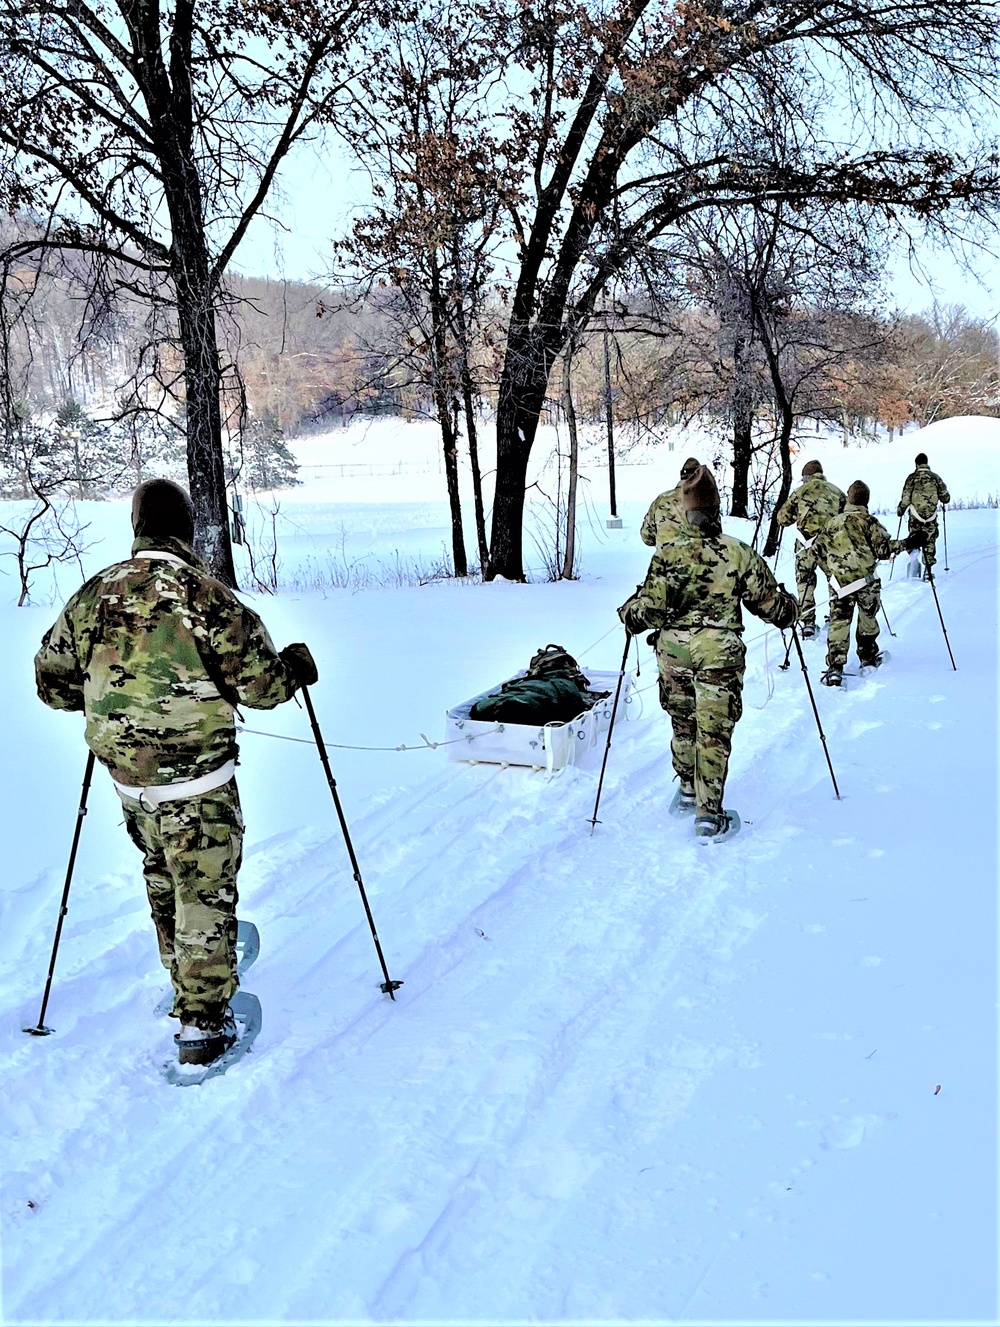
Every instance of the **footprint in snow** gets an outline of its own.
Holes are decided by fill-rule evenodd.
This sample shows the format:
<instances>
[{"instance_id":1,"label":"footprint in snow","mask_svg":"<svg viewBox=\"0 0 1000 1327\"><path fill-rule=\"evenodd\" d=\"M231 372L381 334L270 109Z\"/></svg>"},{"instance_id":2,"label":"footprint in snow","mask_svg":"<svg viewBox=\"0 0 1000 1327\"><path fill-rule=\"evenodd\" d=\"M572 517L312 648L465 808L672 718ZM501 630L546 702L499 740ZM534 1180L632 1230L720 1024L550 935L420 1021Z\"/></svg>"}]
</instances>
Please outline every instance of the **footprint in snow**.
<instances>
[{"instance_id":1,"label":"footprint in snow","mask_svg":"<svg viewBox=\"0 0 1000 1327\"><path fill-rule=\"evenodd\" d=\"M837 1117L822 1128L820 1138L820 1146L826 1150L842 1150L857 1147L870 1138L877 1128L896 1116L890 1115L867 1114L843 1118Z\"/></svg>"}]
</instances>

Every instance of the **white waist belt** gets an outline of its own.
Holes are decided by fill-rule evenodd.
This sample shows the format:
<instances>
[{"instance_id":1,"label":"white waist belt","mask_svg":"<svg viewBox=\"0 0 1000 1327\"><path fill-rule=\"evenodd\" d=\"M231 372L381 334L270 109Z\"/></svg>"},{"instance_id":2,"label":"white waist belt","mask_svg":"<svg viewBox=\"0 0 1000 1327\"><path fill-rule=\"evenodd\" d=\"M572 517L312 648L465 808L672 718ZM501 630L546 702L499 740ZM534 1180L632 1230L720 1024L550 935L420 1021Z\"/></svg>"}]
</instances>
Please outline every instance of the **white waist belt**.
<instances>
[{"instance_id":1,"label":"white waist belt","mask_svg":"<svg viewBox=\"0 0 1000 1327\"><path fill-rule=\"evenodd\" d=\"M123 784L113 780L116 789L120 796L130 798L139 802L146 807L157 808L165 802L194 797L218 789L231 781L235 774L236 760L231 760L219 768L195 779L169 784L139 787Z\"/></svg>"},{"instance_id":2,"label":"white waist belt","mask_svg":"<svg viewBox=\"0 0 1000 1327\"><path fill-rule=\"evenodd\" d=\"M842 587L837 580L832 574L829 578L831 584L834 588L838 598L842 598L872 583L873 577L869 576L862 577Z\"/></svg>"},{"instance_id":3,"label":"white waist belt","mask_svg":"<svg viewBox=\"0 0 1000 1327\"><path fill-rule=\"evenodd\" d=\"M813 536L812 538L807 538L799 532L798 538L803 548L807 550L812 546L819 534Z\"/></svg>"},{"instance_id":4,"label":"white waist belt","mask_svg":"<svg viewBox=\"0 0 1000 1327\"><path fill-rule=\"evenodd\" d=\"M912 504L907 509L908 512L913 518L922 523L930 523L936 520L936 511L930 516L925 518L920 516L915 510Z\"/></svg>"}]
</instances>

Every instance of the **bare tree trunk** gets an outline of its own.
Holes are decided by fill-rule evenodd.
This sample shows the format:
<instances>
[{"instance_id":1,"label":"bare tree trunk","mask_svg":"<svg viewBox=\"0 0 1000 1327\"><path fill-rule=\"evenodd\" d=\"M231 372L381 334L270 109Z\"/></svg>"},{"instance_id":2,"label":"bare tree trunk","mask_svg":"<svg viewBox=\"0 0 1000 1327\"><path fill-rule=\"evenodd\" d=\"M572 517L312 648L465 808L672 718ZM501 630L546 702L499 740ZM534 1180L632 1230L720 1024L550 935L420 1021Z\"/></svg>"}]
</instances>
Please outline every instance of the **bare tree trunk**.
<instances>
[{"instance_id":1,"label":"bare tree trunk","mask_svg":"<svg viewBox=\"0 0 1000 1327\"><path fill-rule=\"evenodd\" d=\"M456 419L453 402L441 384L435 383L434 394L442 441L446 482L451 522L452 552L455 575L461 577L468 576L468 567L462 520L458 465Z\"/></svg>"},{"instance_id":2,"label":"bare tree trunk","mask_svg":"<svg viewBox=\"0 0 1000 1327\"><path fill-rule=\"evenodd\" d=\"M768 348L768 357L776 403L780 417L778 441L781 470L781 481L768 529L768 533L763 552L765 559L777 553L781 531L777 521L777 511L786 501L792 485L792 465L790 445L794 427L794 413L791 402L786 395L780 375L780 363Z\"/></svg>"},{"instance_id":3,"label":"bare tree trunk","mask_svg":"<svg viewBox=\"0 0 1000 1327\"><path fill-rule=\"evenodd\" d=\"M223 457L220 397L221 375L216 334L214 295L205 270L204 280L193 279L189 269L183 266L175 278L180 336L183 350L186 404L187 461L190 493L195 512L195 548L215 577L231 587L237 584L231 548ZM185 247L184 241L175 241L174 253Z\"/></svg>"},{"instance_id":4,"label":"bare tree trunk","mask_svg":"<svg viewBox=\"0 0 1000 1327\"><path fill-rule=\"evenodd\" d=\"M523 528L527 467L545 398L550 365L562 344L562 335L554 352L541 345L525 329L520 333L510 332L498 397L497 414L497 462L488 579L500 576L516 581L524 581L523 558Z\"/></svg>"},{"instance_id":5,"label":"bare tree trunk","mask_svg":"<svg viewBox=\"0 0 1000 1327\"><path fill-rule=\"evenodd\" d=\"M481 575L485 577L489 558L486 533L481 471L478 452L478 434L475 416L475 395L470 363L470 337L463 299L463 286L460 237L456 229L452 243L452 261L458 280L458 290L454 309L457 335L461 355L460 374L466 432L472 474L476 536Z\"/></svg>"},{"instance_id":6,"label":"bare tree trunk","mask_svg":"<svg viewBox=\"0 0 1000 1327\"><path fill-rule=\"evenodd\" d=\"M451 521L454 574L460 578L469 575L462 520L457 451L457 408L449 366L447 315L439 265L436 256L432 260L428 295L433 345L432 378L432 392L442 437L446 481Z\"/></svg>"},{"instance_id":7,"label":"bare tree trunk","mask_svg":"<svg viewBox=\"0 0 1000 1327\"><path fill-rule=\"evenodd\" d=\"M731 410L733 429L733 482L730 515L743 518L749 518L749 473L753 452L753 423L752 390L749 378L749 356L746 341L741 338L737 342L734 353L735 382L731 402Z\"/></svg>"},{"instance_id":8,"label":"bare tree trunk","mask_svg":"<svg viewBox=\"0 0 1000 1327\"><path fill-rule=\"evenodd\" d=\"M463 346L462 381L462 388L466 433L472 474L476 535L481 574L485 575L489 557L486 533L481 471L478 452L478 436L475 415L474 395L466 351Z\"/></svg>"},{"instance_id":9,"label":"bare tree trunk","mask_svg":"<svg viewBox=\"0 0 1000 1327\"><path fill-rule=\"evenodd\" d=\"M610 360L609 335L606 327L603 334L604 390L605 417L607 438L609 477L609 504L611 517L617 519L617 508L615 474L614 428L613 405ZM606 313L606 302L604 307Z\"/></svg>"},{"instance_id":10,"label":"bare tree trunk","mask_svg":"<svg viewBox=\"0 0 1000 1327\"><path fill-rule=\"evenodd\" d=\"M572 362L576 347L572 340L567 346L564 359L563 402L569 438L569 470L566 507L566 533L565 556L561 578L569 580L574 579L575 546L578 478L578 440L577 419L572 392Z\"/></svg>"},{"instance_id":11,"label":"bare tree trunk","mask_svg":"<svg viewBox=\"0 0 1000 1327\"><path fill-rule=\"evenodd\" d=\"M217 280L209 257L199 165L194 140L195 111L191 77L191 48L194 10L190 0L178 7L169 50L162 47L158 11L139 6L131 38L135 41L139 84L156 137L154 144L172 236L166 262L174 289L184 363L188 480L195 516L195 547L215 578L235 588L236 578L230 539L223 456L220 399L221 374L215 322Z\"/></svg>"}]
</instances>

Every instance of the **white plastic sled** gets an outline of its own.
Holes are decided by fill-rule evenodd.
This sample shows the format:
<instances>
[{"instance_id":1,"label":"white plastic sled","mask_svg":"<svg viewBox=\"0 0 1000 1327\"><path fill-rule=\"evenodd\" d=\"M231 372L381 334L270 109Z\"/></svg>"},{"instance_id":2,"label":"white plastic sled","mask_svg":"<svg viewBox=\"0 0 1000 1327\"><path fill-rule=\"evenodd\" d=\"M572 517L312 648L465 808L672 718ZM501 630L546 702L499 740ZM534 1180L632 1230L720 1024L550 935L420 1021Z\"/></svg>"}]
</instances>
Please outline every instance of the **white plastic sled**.
<instances>
[{"instance_id":1,"label":"white plastic sled","mask_svg":"<svg viewBox=\"0 0 1000 1327\"><path fill-rule=\"evenodd\" d=\"M447 748L450 759L468 762L523 766L552 772L576 763L606 735L611 719L615 691L619 677L618 672L582 669L592 690L611 692L606 698L570 721L539 726L470 719L469 712L476 702L497 691L501 682L447 711L445 737L451 744ZM626 672L623 678L615 725L634 717L628 711L635 708L634 673ZM524 677L527 670L522 670L513 677Z\"/></svg>"}]
</instances>

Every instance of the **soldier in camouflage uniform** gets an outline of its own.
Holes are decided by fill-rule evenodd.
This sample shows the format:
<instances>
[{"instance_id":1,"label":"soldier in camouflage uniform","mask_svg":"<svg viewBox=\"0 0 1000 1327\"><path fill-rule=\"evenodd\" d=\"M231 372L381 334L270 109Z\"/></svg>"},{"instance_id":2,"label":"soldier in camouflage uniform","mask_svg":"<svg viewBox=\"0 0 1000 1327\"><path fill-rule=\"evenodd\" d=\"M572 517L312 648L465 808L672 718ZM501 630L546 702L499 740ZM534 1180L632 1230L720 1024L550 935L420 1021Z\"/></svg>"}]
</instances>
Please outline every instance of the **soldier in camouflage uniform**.
<instances>
[{"instance_id":1,"label":"soldier in camouflage uniform","mask_svg":"<svg viewBox=\"0 0 1000 1327\"><path fill-rule=\"evenodd\" d=\"M908 532L922 531L924 535L922 554L925 570L923 579L930 579L930 570L936 562L936 545L939 529L936 517L938 502L945 504L950 503L950 495L942 478L930 469L927 454L919 453L915 459L916 469L906 478L897 510L897 516L908 515Z\"/></svg>"},{"instance_id":2,"label":"soldier in camouflage uniform","mask_svg":"<svg viewBox=\"0 0 1000 1327\"><path fill-rule=\"evenodd\" d=\"M733 729L741 714L745 653L741 604L774 626L787 627L796 620L796 599L777 584L765 561L747 545L722 533L718 490L710 472L702 466L682 487L685 518L673 537L657 547L644 583L618 613L631 634L654 629L661 705L671 717L673 766L680 782L679 806L696 810L695 833L702 838L725 833L730 824L723 800Z\"/></svg>"},{"instance_id":3,"label":"soldier in camouflage uniform","mask_svg":"<svg viewBox=\"0 0 1000 1327\"><path fill-rule=\"evenodd\" d=\"M700 461L689 456L684 462L680 472L680 481L675 487L660 494L651 505L643 521L640 532L641 538L646 545L655 548L661 543L670 540L684 521L684 512L682 492L684 482L692 477L700 469Z\"/></svg>"},{"instance_id":4,"label":"soldier in camouflage uniform","mask_svg":"<svg viewBox=\"0 0 1000 1327\"><path fill-rule=\"evenodd\" d=\"M849 488L844 512L831 520L812 545L809 555L814 557L831 582L831 593L826 670L821 681L830 686L841 686L843 669L848 657L851 623L855 606L859 609L855 641L861 665L878 666L882 658L878 648L880 595L881 582L874 574L878 561L888 559L905 548L917 547L922 536L917 534L904 541L891 539L884 526L866 510L870 496L868 485L856 480Z\"/></svg>"},{"instance_id":5,"label":"soldier in camouflage uniform","mask_svg":"<svg viewBox=\"0 0 1000 1327\"><path fill-rule=\"evenodd\" d=\"M809 550L815 538L824 530L831 519L842 512L846 503L846 495L825 478L820 461L813 460L805 464L802 471L803 484L792 492L776 514L777 523L784 527L796 525L800 535L795 544L795 572L802 637L807 638L816 635L815 593L817 581L815 560L809 556Z\"/></svg>"},{"instance_id":6,"label":"soldier in camouflage uniform","mask_svg":"<svg viewBox=\"0 0 1000 1327\"><path fill-rule=\"evenodd\" d=\"M228 1003L238 986L235 961L237 874L241 860L243 824L234 773L238 751L233 718L236 704L268 710L316 680L317 670L307 647L297 643L277 653L260 618L210 575L192 550L193 512L187 493L168 480L153 480L139 486L133 499L132 555L95 575L72 597L44 639L35 660L38 695L51 708L85 712L87 744L111 774L123 806L128 833L143 855L144 871L162 964L169 970L174 990L172 1016L180 1019L179 1056L183 1063L208 1063L236 1038Z\"/></svg>"}]
</instances>

